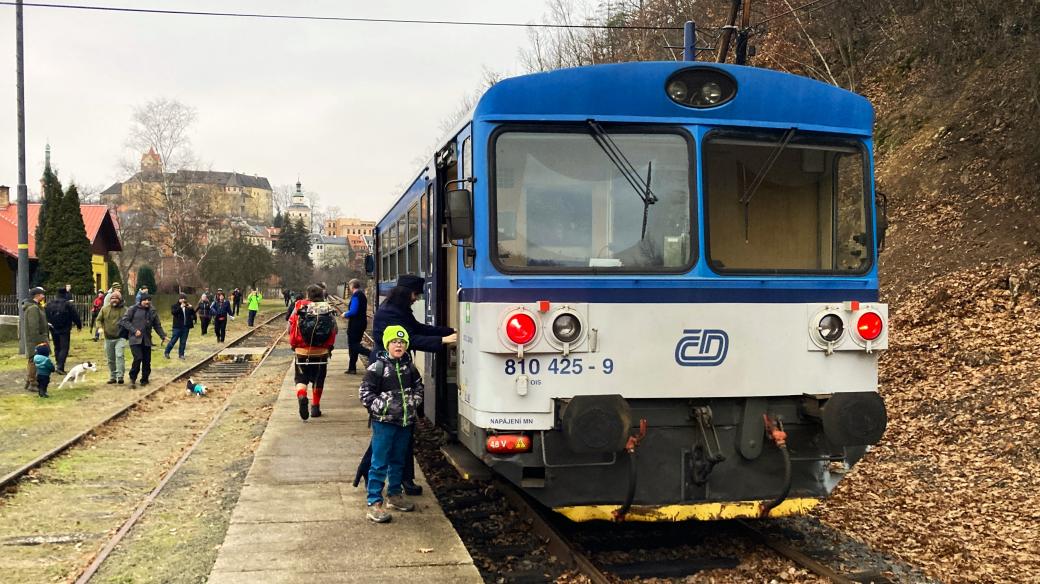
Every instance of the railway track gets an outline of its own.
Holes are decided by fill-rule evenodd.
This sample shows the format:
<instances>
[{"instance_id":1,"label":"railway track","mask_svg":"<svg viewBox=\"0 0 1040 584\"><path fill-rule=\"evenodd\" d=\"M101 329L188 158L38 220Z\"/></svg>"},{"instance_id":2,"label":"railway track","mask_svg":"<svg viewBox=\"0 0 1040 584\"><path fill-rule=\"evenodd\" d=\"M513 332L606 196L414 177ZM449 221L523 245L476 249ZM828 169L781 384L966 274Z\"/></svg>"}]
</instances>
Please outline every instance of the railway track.
<instances>
[{"instance_id":1,"label":"railway track","mask_svg":"<svg viewBox=\"0 0 1040 584\"><path fill-rule=\"evenodd\" d=\"M872 582L876 584L926 581L909 573L909 568L886 575L888 568L870 569L873 558L845 558L843 549L824 550L815 547L814 537L775 519L761 525L746 521L666 523L575 523L544 509L509 482L499 479L483 481L460 481L457 471L440 457L441 438L436 430L426 429L417 438L417 453L427 477L444 510L461 535L486 581L513 584L536 584L579 575L593 584L611 584L645 579L680 578L714 569L713 575L732 573L738 578L760 579L767 575L746 573L745 559L754 556L754 564L764 564L776 570L792 566L823 581L845 584ZM868 550L882 567L892 561Z\"/></svg>"},{"instance_id":2,"label":"railway track","mask_svg":"<svg viewBox=\"0 0 1040 584\"><path fill-rule=\"evenodd\" d=\"M189 376L201 382L208 387L217 388L230 383L248 373L256 365L245 359L233 358L225 360L218 357L229 348L265 347L276 335L268 325L285 316L283 311L267 319L194 364L175 374L169 381L159 384L93 425L0 478L0 493L13 487L32 471L73 447L151 399L172 389L183 390L183 385Z\"/></svg>"}]
</instances>

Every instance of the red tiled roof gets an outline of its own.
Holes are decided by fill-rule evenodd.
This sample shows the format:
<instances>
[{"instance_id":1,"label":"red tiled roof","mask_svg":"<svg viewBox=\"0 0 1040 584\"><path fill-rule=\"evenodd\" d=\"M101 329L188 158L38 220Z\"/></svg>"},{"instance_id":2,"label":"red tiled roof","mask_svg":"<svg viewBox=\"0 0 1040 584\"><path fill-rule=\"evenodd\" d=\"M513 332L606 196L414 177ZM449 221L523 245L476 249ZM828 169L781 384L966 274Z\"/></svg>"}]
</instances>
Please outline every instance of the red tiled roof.
<instances>
[{"instance_id":1,"label":"red tiled roof","mask_svg":"<svg viewBox=\"0 0 1040 584\"><path fill-rule=\"evenodd\" d=\"M17 204L11 204L4 208L0 209L0 252L17 258ZM94 244L104 223L105 217L110 216L114 227L119 228L115 215L111 213L106 205L88 204L81 204L81 213L85 226L88 239ZM35 253L35 232L37 227L41 205L37 203L29 203L28 208L29 259L37 259Z\"/></svg>"}]
</instances>

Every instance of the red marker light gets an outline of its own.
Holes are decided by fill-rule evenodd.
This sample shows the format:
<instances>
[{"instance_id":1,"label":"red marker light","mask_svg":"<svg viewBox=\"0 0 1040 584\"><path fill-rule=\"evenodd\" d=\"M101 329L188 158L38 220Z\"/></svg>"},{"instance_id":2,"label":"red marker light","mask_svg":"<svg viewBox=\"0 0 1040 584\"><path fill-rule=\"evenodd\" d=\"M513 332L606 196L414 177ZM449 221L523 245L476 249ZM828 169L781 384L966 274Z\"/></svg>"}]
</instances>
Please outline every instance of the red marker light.
<instances>
[{"instance_id":1,"label":"red marker light","mask_svg":"<svg viewBox=\"0 0 1040 584\"><path fill-rule=\"evenodd\" d=\"M861 338L868 341L873 341L879 337L883 329L883 322L881 316L874 312L866 312L861 315L857 322L857 331Z\"/></svg>"},{"instance_id":2,"label":"red marker light","mask_svg":"<svg viewBox=\"0 0 1040 584\"><path fill-rule=\"evenodd\" d=\"M531 439L525 435L519 434L500 434L488 436L486 443L486 451L493 454L509 454L527 452L531 451Z\"/></svg>"},{"instance_id":3,"label":"red marker light","mask_svg":"<svg viewBox=\"0 0 1040 584\"><path fill-rule=\"evenodd\" d=\"M506 335L512 342L518 345L525 345L534 339L537 331L537 326L534 320L530 315L523 313L518 313L510 317L506 323Z\"/></svg>"},{"instance_id":4,"label":"red marker light","mask_svg":"<svg viewBox=\"0 0 1040 584\"><path fill-rule=\"evenodd\" d=\"M539 300L538 303L538 311L544 313L550 311L550 302L547 300Z\"/></svg>"}]
</instances>

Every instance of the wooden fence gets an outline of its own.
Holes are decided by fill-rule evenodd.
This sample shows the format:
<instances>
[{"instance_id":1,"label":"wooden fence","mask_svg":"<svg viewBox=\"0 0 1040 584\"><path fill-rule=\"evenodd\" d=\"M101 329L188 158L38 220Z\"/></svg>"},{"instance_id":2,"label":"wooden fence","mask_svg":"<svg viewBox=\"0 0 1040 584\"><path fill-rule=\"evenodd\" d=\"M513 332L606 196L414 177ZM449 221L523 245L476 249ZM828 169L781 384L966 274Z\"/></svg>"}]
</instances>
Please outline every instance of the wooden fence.
<instances>
[{"instance_id":1,"label":"wooden fence","mask_svg":"<svg viewBox=\"0 0 1040 584\"><path fill-rule=\"evenodd\" d=\"M89 327L92 308L92 303L95 296L81 295L76 295L73 300L74 304L85 327ZM15 295L0 295L0 315L19 315L19 310L20 304Z\"/></svg>"}]
</instances>

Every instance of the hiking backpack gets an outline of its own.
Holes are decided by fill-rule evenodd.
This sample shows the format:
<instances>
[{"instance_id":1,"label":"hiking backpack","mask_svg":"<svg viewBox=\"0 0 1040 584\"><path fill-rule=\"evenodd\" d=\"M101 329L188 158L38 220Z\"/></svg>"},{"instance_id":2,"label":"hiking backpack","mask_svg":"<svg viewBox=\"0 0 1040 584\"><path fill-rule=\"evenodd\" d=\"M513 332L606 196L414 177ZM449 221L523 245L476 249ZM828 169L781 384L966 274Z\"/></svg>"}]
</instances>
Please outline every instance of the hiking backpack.
<instances>
[{"instance_id":1,"label":"hiking backpack","mask_svg":"<svg viewBox=\"0 0 1040 584\"><path fill-rule=\"evenodd\" d=\"M315 347L324 346L332 336L337 327L335 318L336 310L327 302L309 302L297 308L297 338L304 346Z\"/></svg>"}]
</instances>

